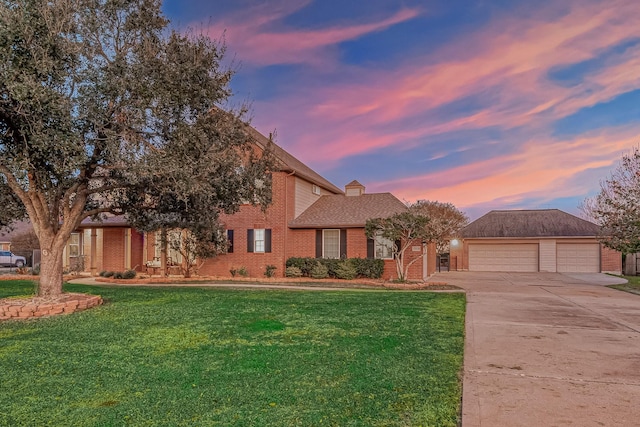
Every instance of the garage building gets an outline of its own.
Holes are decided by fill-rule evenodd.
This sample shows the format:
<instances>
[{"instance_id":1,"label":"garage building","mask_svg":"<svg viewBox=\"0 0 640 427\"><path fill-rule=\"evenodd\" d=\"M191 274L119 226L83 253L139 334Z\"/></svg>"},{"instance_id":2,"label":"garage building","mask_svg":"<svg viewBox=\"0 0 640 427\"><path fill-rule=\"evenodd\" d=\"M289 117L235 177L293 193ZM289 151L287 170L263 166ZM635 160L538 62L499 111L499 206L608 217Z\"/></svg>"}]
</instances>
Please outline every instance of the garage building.
<instances>
[{"instance_id":1,"label":"garage building","mask_svg":"<svg viewBox=\"0 0 640 427\"><path fill-rule=\"evenodd\" d=\"M597 225L557 209L543 210L494 210L474 221L462 230L462 239L451 241L451 269L474 271L536 272L609 272L620 274L622 267L621 253L603 247L596 239L600 229Z\"/></svg>"}]
</instances>

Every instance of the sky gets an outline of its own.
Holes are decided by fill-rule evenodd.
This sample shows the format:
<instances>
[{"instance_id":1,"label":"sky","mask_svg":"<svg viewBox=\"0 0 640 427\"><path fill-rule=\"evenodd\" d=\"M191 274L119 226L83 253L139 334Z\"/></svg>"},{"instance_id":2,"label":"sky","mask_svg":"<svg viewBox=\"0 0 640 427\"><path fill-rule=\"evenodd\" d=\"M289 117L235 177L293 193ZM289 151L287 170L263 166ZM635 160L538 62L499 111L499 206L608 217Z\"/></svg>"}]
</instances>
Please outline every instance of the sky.
<instances>
[{"instance_id":1,"label":"sky","mask_svg":"<svg viewBox=\"0 0 640 427\"><path fill-rule=\"evenodd\" d=\"M201 31L226 43L226 65L237 71L231 84L234 104L251 103L251 124L266 136L275 131L277 143L340 188L355 178L366 186L366 192L391 192L403 201L434 200L452 203L474 219L493 209L561 209L578 215L581 201L598 193L600 182L608 176L624 154L640 143L640 0L344 0L164 0L163 9L175 28Z\"/></svg>"}]
</instances>

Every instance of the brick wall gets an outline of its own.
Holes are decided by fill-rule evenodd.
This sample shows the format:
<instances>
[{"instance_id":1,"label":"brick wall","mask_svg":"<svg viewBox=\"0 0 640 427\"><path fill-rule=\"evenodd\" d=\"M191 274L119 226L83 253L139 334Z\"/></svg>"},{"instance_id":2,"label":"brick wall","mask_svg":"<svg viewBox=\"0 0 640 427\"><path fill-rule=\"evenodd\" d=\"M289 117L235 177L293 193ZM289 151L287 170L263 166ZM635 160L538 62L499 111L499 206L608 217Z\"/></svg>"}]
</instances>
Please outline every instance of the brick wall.
<instances>
[{"instance_id":1,"label":"brick wall","mask_svg":"<svg viewBox=\"0 0 640 427\"><path fill-rule=\"evenodd\" d=\"M103 262L102 269L108 271L123 271L125 268L124 256L125 257L125 228L103 228Z\"/></svg>"},{"instance_id":2,"label":"brick wall","mask_svg":"<svg viewBox=\"0 0 640 427\"><path fill-rule=\"evenodd\" d=\"M291 237L288 242L287 258L294 257L316 257L316 252L315 242L316 236L316 229L293 229L290 234Z\"/></svg>"},{"instance_id":3,"label":"brick wall","mask_svg":"<svg viewBox=\"0 0 640 427\"><path fill-rule=\"evenodd\" d=\"M205 261L198 273L205 275L222 276L230 276L230 269L237 269L244 267L248 270L250 277L263 277L267 265L276 265L275 275L280 277L284 275L285 265L287 254L287 244L291 241L288 223L293 217L294 205L293 195L295 191L293 176L289 176L283 172L275 172L272 177L273 202L265 212L258 206L243 205L238 212L231 215L221 215L221 221L227 230L234 230L233 253L225 254ZM271 253L252 253L247 251L247 229L271 229Z\"/></svg>"},{"instance_id":4,"label":"brick wall","mask_svg":"<svg viewBox=\"0 0 640 427\"><path fill-rule=\"evenodd\" d=\"M347 258L367 258L367 238L364 231L364 228L356 228L352 229L347 229Z\"/></svg>"},{"instance_id":5,"label":"brick wall","mask_svg":"<svg viewBox=\"0 0 640 427\"><path fill-rule=\"evenodd\" d=\"M131 232L131 267L137 271L144 271L143 249L144 241L144 237L143 233L132 229Z\"/></svg>"},{"instance_id":6,"label":"brick wall","mask_svg":"<svg viewBox=\"0 0 640 427\"><path fill-rule=\"evenodd\" d=\"M601 245L601 272L607 272L617 274L622 274L622 256L620 252L607 248Z\"/></svg>"}]
</instances>

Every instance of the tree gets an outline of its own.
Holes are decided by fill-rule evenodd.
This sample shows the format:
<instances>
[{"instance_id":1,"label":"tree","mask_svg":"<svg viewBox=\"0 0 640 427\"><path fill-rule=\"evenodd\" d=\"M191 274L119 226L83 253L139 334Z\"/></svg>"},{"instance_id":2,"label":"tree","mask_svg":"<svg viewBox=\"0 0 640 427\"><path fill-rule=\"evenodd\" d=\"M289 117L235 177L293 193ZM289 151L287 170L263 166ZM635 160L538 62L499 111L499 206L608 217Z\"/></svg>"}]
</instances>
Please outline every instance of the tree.
<instances>
[{"instance_id":1,"label":"tree","mask_svg":"<svg viewBox=\"0 0 640 427\"><path fill-rule=\"evenodd\" d=\"M0 227L28 215L42 248L41 274L38 290L40 296L54 296L62 292L62 251L72 231L87 217L97 218L106 213L126 215L133 225L146 230L177 227L192 230L199 240L214 239L220 212L234 213L242 201L269 203L269 158L247 133L246 108L225 111L232 71L222 65L225 47L203 35L172 31L160 10L161 0L0 0L0 202L9 209L0 213Z\"/></svg>"},{"instance_id":2,"label":"tree","mask_svg":"<svg viewBox=\"0 0 640 427\"><path fill-rule=\"evenodd\" d=\"M221 228L214 233L214 238L210 240L199 239L196 234L192 231L182 229L176 230L172 233L162 233L166 242L160 243L168 245L168 247L177 252L182 256L182 263L180 267L185 278L190 278L193 271L197 271L201 266L204 260L222 253L226 253L228 248L228 242ZM201 265L197 264L200 259Z\"/></svg>"},{"instance_id":3,"label":"tree","mask_svg":"<svg viewBox=\"0 0 640 427\"><path fill-rule=\"evenodd\" d=\"M378 236L393 243L393 257L396 264L396 269L398 280L405 281L408 276L409 268L421 257L416 257L406 262L406 253L408 248L413 244L415 240L423 241L428 237L427 232L427 226L431 220L427 217L408 210L386 218L377 218L368 220L365 225L365 233L368 238L374 239Z\"/></svg>"},{"instance_id":4,"label":"tree","mask_svg":"<svg viewBox=\"0 0 640 427\"><path fill-rule=\"evenodd\" d=\"M417 241L421 243L435 243L439 254L444 252L450 238L455 236L468 221L466 215L449 203L443 203L435 201L420 201L408 206L408 210L386 218L377 218L368 220L365 226L365 233L368 238L374 239L378 236L393 242L393 256L396 263L396 269L399 281L404 281L408 275L409 269L421 257L416 257L406 262L406 250Z\"/></svg>"},{"instance_id":5,"label":"tree","mask_svg":"<svg viewBox=\"0 0 640 427\"><path fill-rule=\"evenodd\" d=\"M636 147L629 153L623 155L620 163L607 179L600 183L600 192L594 197L585 199L580 208L587 217L601 227L599 239L605 246L626 254L640 251L640 148Z\"/></svg>"},{"instance_id":6,"label":"tree","mask_svg":"<svg viewBox=\"0 0 640 427\"><path fill-rule=\"evenodd\" d=\"M444 203L436 201L421 200L410 206L410 210L415 213L430 218L427 227L427 236L426 241L436 243L437 253L439 255L449 252L449 242L452 238L457 237L461 229L467 225L469 219L464 213L459 210L451 203Z\"/></svg>"}]
</instances>

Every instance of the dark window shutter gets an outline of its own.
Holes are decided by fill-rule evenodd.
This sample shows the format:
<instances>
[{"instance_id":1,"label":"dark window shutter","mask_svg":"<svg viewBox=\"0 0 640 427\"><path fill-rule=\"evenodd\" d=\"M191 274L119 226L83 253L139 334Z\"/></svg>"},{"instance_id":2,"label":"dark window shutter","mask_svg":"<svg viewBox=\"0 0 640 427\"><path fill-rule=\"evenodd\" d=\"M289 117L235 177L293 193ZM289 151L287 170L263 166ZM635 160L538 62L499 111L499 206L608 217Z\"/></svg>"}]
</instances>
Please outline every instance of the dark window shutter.
<instances>
[{"instance_id":1,"label":"dark window shutter","mask_svg":"<svg viewBox=\"0 0 640 427\"><path fill-rule=\"evenodd\" d=\"M265 253L270 253L272 249L271 250L272 244L272 230L270 229L265 229Z\"/></svg>"},{"instance_id":2,"label":"dark window shutter","mask_svg":"<svg viewBox=\"0 0 640 427\"><path fill-rule=\"evenodd\" d=\"M340 258L345 259L347 258L347 231L346 229L342 229L341 231L340 229Z\"/></svg>"},{"instance_id":3,"label":"dark window shutter","mask_svg":"<svg viewBox=\"0 0 640 427\"><path fill-rule=\"evenodd\" d=\"M322 230L316 230L316 258L322 258L323 240L323 234Z\"/></svg>"},{"instance_id":4,"label":"dark window shutter","mask_svg":"<svg viewBox=\"0 0 640 427\"><path fill-rule=\"evenodd\" d=\"M250 253L254 252L254 230L252 229L248 229L247 232L247 252Z\"/></svg>"},{"instance_id":5,"label":"dark window shutter","mask_svg":"<svg viewBox=\"0 0 640 427\"><path fill-rule=\"evenodd\" d=\"M367 258L374 258L375 256L375 243L374 239L367 239Z\"/></svg>"},{"instance_id":6,"label":"dark window shutter","mask_svg":"<svg viewBox=\"0 0 640 427\"><path fill-rule=\"evenodd\" d=\"M394 243L397 253L399 253L401 248L401 240L396 240ZM394 257L395 259L395 254Z\"/></svg>"},{"instance_id":7,"label":"dark window shutter","mask_svg":"<svg viewBox=\"0 0 640 427\"><path fill-rule=\"evenodd\" d=\"M233 253L234 245L234 231L232 230L227 230L227 236L228 244L227 253Z\"/></svg>"}]
</instances>

